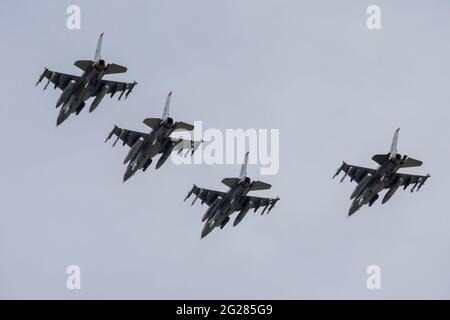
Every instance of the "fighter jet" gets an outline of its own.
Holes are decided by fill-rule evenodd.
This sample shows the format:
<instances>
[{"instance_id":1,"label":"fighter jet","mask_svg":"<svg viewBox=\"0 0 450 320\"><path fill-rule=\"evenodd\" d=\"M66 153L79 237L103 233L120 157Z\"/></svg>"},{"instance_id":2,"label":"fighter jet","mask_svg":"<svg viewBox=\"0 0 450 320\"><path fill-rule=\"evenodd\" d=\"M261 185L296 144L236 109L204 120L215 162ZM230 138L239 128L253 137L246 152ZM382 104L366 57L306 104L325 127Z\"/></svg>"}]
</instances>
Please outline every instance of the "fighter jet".
<instances>
[{"instance_id":1,"label":"fighter jet","mask_svg":"<svg viewBox=\"0 0 450 320\"><path fill-rule=\"evenodd\" d=\"M54 89L59 88L62 92L56 104L56 108L62 106L57 119L57 127L63 122L74 112L77 116L85 106L85 102L91 97L95 97L90 107L89 112L94 111L106 94L111 94L112 98L116 92L122 91L119 97L119 101L125 92L125 100L138 82L129 83L106 80L102 79L104 75L123 73L127 71L127 68L113 63L108 65L101 57L103 33L99 37L94 60L77 60L74 65L84 71L82 75L78 76L56 72L50 70L46 68L35 85L37 86L45 77L48 81L44 88L44 91L52 81L54 85Z\"/></svg>"},{"instance_id":2,"label":"fighter jet","mask_svg":"<svg viewBox=\"0 0 450 320\"><path fill-rule=\"evenodd\" d=\"M113 145L114 147L119 139L123 141L123 145L127 144L131 148L124 160L124 164L129 163L123 178L124 183L139 170L141 169L145 172L152 162L152 158L159 154L162 154L156 165L156 169L160 168L168 158L173 151L177 151L179 154L186 149L185 157L190 152L191 157L202 141L196 141L170 137L171 134L177 131L190 131L194 129L194 126L183 122L175 122L169 115L170 103L172 92L170 92L166 101L162 118L147 118L142 122L151 128L150 133L144 133L120 128L115 125L105 141L106 143L113 135L117 136L116 140Z\"/></svg>"},{"instance_id":3,"label":"fighter jet","mask_svg":"<svg viewBox=\"0 0 450 320\"><path fill-rule=\"evenodd\" d=\"M401 185L404 190L410 185L413 185L411 192L420 190L430 176L429 173L425 176L405 174L396 172L401 168L422 166L422 161L411 158L405 155L401 155L397 152L397 148L399 129L397 129L394 134L390 150L388 154L377 154L371 158L380 165L377 169L372 169L348 164L344 162L333 177L333 180L342 170L345 173L340 183L349 175L352 181L356 181L357 185L349 198L354 200L348 212L349 217L353 214L365 204L372 206L379 197L379 193L384 189L389 189L382 200L382 204L386 203Z\"/></svg>"},{"instance_id":4,"label":"fighter jet","mask_svg":"<svg viewBox=\"0 0 450 320\"><path fill-rule=\"evenodd\" d=\"M230 188L227 192L223 192L201 188L194 185L184 200L185 202L193 193L196 196L192 203L192 206L199 197L203 203L206 203L209 207L203 217L202 222L206 221L200 237L203 238L211 232L216 227L223 228L229 221L232 214L236 211L240 211L233 223L233 226L238 225L246 215L250 209L254 209L255 213L260 207L264 207L261 216L267 211L267 215L271 211L280 198L263 198L250 196L246 195L249 191L253 191L270 189L272 185L259 181L252 181L247 175L248 152L247 152L238 178L225 178L221 182Z\"/></svg>"}]
</instances>

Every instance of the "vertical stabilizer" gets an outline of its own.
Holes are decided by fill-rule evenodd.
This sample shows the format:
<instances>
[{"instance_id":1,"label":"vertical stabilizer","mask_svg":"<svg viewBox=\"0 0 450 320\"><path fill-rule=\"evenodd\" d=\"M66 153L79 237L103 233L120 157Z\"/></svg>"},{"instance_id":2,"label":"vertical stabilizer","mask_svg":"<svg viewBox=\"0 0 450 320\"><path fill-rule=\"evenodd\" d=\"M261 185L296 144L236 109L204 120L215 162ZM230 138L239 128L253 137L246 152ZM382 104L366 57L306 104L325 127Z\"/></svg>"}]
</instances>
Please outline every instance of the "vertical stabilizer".
<instances>
[{"instance_id":1,"label":"vertical stabilizer","mask_svg":"<svg viewBox=\"0 0 450 320\"><path fill-rule=\"evenodd\" d=\"M398 137L400 128L398 128L394 133L390 150L390 158L394 158L397 153L397 151Z\"/></svg>"},{"instance_id":2,"label":"vertical stabilizer","mask_svg":"<svg viewBox=\"0 0 450 320\"><path fill-rule=\"evenodd\" d=\"M242 165L239 177L241 179L245 178L247 175L247 168L249 153L248 151L245 155L244 162Z\"/></svg>"},{"instance_id":3,"label":"vertical stabilizer","mask_svg":"<svg viewBox=\"0 0 450 320\"><path fill-rule=\"evenodd\" d=\"M171 99L172 92L171 91L167 97L165 104L164 111L162 117L163 120L167 119L169 116L170 103Z\"/></svg>"},{"instance_id":4,"label":"vertical stabilizer","mask_svg":"<svg viewBox=\"0 0 450 320\"><path fill-rule=\"evenodd\" d=\"M99 62L101 58L102 42L103 36L103 32L99 37L96 49L94 60L97 64Z\"/></svg>"}]
</instances>

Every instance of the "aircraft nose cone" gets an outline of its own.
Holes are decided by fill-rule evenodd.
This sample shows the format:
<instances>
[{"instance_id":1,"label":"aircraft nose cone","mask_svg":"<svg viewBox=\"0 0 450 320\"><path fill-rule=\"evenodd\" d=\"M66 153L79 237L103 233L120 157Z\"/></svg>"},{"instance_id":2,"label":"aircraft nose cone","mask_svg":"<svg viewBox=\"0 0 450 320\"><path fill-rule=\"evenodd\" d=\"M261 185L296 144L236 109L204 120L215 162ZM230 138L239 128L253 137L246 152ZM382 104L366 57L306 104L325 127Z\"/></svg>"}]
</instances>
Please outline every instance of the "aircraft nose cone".
<instances>
[{"instance_id":1,"label":"aircraft nose cone","mask_svg":"<svg viewBox=\"0 0 450 320\"><path fill-rule=\"evenodd\" d=\"M128 167L125 173L123 178L123 182L126 182L133 174L132 170L129 168Z\"/></svg>"},{"instance_id":2,"label":"aircraft nose cone","mask_svg":"<svg viewBox=\"0 0 450 320\"><path fill-rule=\"evenodd\" d=\"M359 208L355 205L352 205L350 209L349 208L348 217L349 217L355 213L358 209Z\"/></svg>"},{"instance_id":3,"label":"aircraft nose cone","mask_svg":"<svg viewBox=\"0 0 450 320\"><path fill-rule=\"evenodd\" d=\"M64 122L64 118L58 117L57 120L56 125L57 127L63 123Z\"/></svg>"},{"instance_id":4,"label":"aircraft nose cone","mask_svg":"<svg viewBox=\"0 0 450 320\"><path fill-rule=\"evenodd\" d=\"M207 236L210 232L210 230L207 223L206 223L202 231L201 235L201 239L202 239Z\"/></svg>"}]
</instances>

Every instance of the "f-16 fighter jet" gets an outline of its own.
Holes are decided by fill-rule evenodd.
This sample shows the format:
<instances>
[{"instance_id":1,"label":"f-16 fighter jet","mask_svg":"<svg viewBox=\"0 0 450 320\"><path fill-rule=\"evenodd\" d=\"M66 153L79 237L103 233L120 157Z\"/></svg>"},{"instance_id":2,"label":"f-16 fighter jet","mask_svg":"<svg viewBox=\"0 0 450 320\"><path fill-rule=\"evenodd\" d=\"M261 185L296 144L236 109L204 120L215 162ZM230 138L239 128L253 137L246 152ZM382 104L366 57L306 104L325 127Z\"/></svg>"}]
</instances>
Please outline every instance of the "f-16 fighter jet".
<instances>
[{"instance_id":1,"label":"f-16 fighter jet","mask_svg":"<svg viewBox=\"0 0 450 320\"><path fill-rule=\"evenodd\" d=\"M194 193L196 197L192 203L192 206L199 197L203 203L206 203L209 207L203 217L202 222L206 221L200 237L203 238L211 232L216 227L223 228L229 221L232 214L236 211L240 211L233 223L233 227L240 223L250 209L254 209L255 213L260 207L264 207L261 216L267 211L267 215L279 200L279 197L273 199L248 196L247 193L251 191L271 189L271 185L260 181L252 181L247 175L248 151L240 172L239 178L225 178L221 182L230 188L227 192L223 192L201 188L194 185L186 197L185 201Z\"/></svg>"},{"instance_id":2,"label":"f-16 fighter jet","mask_svg":"<svg viewBox=\"0 0 450 320\"><path fill-rule=\"evenodd\" d=\"M119 97L119 101L125 92L125 100L137 84L136 82L130 83L119 82L102 79L104 75L123 73L127 71L127 68L113 63L108 65L101 57L101 53L103 33L99 37L94 60L78 60L73 64L85 72L80 76L71 75L52 71L46 68L35 85L37 86L45 77L48 81L44 88L44 91L52 81L54 85L54 89L59 88L62 92L56 104L56 108L62 107L57 119L57 127L63 122L74 112L77 116L85 106L85 102L91 97L95 97L90 107L89 112L94 111L106 94L111 94L112 98L116 92L122 91Z\"/></svg>"},{"instance_id":3,"label":"f-16 fighter jet","mask_svg":"<svg viewBox=\"0 0 450 320\"><path fill-rule=\"evenodd\" d=\"M371 158L380 165L377 169L366 168L348 164L344 162L333 177L336 177L341 171L345 172L341 182L348 176L358 183L351 195L350 199L354 199L349 211L349 217L367 203L370 207L379 197L379 193L384 189L389 189L382 200L382 204L388 201L401 185L404 190L410 185L413 185L411 192L417 189L417 192L422 187L430 175L423 176L406 174L397 172L400 168L415 167L421 166L422 162L409 157L405 155L402 156L397 153L397 146L399 130L398 128L394 134L389 154L377 154Z\"/></svg>"},{"instance_id":4,"label":"f-16 fighter jet","mask_svg":"<svg viewBox=\"0 0 450 320\"><path fill-rule=\"evenodd\" d=\"M124 161L124 164L129 163L123 178L124 183L139 170L146 171L152 162L152 158L159 154L162 154L156 165L156 169L160 168L168 158L173 151L177 151L179 155L186 148L185 157L190 151L191 157L202 141L185 140L181 138L174 138L169 136L176 131L190 131L194 129L194 126L183 122L175 122L169 115L171 92L167 98L162 118L147 118L142 122L151 128L150 133L143 133L120 128L115 125L105 141L106 142L114 135L118 136L113 146L117 143L119 139L123 141L123 145L127 144L131 148Z\"/></svg>"}]
</instances>

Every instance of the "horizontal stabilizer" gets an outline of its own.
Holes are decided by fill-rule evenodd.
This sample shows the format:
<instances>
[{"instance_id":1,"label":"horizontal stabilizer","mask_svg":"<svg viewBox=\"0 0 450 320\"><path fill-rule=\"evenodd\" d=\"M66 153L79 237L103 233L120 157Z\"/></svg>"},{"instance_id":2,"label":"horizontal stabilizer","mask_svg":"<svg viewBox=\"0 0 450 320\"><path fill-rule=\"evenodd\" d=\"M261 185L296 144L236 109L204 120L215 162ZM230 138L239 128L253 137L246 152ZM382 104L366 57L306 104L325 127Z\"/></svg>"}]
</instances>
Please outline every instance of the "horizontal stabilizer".
<instances>
[{"instance_id":1,"label":"horizontal stabilizer","mask_svg":"<svg viewBox=\"0 0 450 320\"><path fill-rule=\"evenodd\" d=\"M372 161L373 160L379 164L381 165L382 164L388 161L389 157L389 154L377 154L372 157Z\"/></svg>"},{"instance_id":2,"label":"horizontal stabilizer","mask_svg":"<svg viewBox=\"0 0 450 320\"><path fill-rule=\"evenodd\" d=\"M269 184L259 181L253 181L250 188L250 191L265 190L270 189L272 186Z\"/></svg>"},{"instance_id":3,"label":"horizontal stabilizer","mask_svg":"<svg viewBox=\"0 0 450 320\"><path fill-rule=\"evenodd\" d=\"M113 64L108 64L105 71L105 74L110 74L125 73L127 70L127 68L123 66L112 63Z\"/></svg>"},{"instance_id":4,"label":"horizontal stabilizer","mask_svg":"<svg viewBox=\"0 0 450 320\"><path fill-rule=\"evenodd\" d=\"M84 71L86 71L92 66L94 62L91 60L79 60L75 62L74 65Z\"/></svg>"},{"instance_id":5,"label":"horizontal stabilizer","mask_svg":"<svg viewBox=\"0 0 450 320\"><path fill-rule=\"evenodd\" d=\"M176 122L174 126L174 131L191 131L195 128L194 127L193 125L182 122Z\"/></svg>"},{"instance_id":6,"label":"horizontal stabilizer","mask_svg":"<svg viewBox=\"0 0 450 320\"><path fill-rule=\"evenodd\" d=\"M222 181L222 183L231 188L235 183L239 181L239 179L237 178L224 178Z\"/></svg>"},{"instance_id":7,"label":"horizontal stabilizer","mask_svg":"<svg viewBox=\"0 0 450 320\"><path fill-rule=\"evenodd\" d=\"M411 158L407 158L401 165L402 168L411 167L418 167L422 165L423 163L424 162Z\"/></svg>"},{"instance_id":8,"label":"horizontal stabilizer","mask_svg":"<svg viewBox=\"0 0 450 320\"><path fill-rule=\"evenodd\" d=\"M162 122L162 119L158 118L147 118L142 122L151 128L154 129Z\"/></svg>"}]
</instances>

